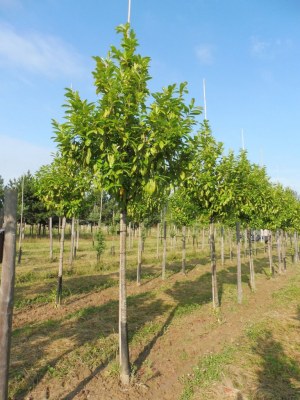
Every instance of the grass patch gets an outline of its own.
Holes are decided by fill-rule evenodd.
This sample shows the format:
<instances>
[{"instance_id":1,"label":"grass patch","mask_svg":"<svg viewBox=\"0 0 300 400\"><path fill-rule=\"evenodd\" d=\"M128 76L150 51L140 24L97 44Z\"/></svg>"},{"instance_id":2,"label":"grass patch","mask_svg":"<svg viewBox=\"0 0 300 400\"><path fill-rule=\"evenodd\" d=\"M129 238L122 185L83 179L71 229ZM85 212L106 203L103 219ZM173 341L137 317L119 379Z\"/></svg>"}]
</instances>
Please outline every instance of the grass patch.
<instances>
[{"instance_id":1,"label":"grass patch","mask_svg":"<svg viewBox=\"0 0 300 400\"><path fill-rule=\"evenodd\" d=\"M282 304L284 303L284 304L292 302L299 302L300 298L300 286L293 283L288 286L278 291L273 293L272 296L276 301Z\"/></svg>"},{"instance_id":2,"label":"grass patch","mask_svg":"<svg viewBox=\"0 0 300 400\"><path fill-rule=\"evenodd\" d=\"M262 315L260 320L248 326L237 340L236 345L226 346L222 352L203 357L189 375L183 377L184 389L180 400L199 399L240 399L245 398L255 400L269 400L300 399L300 363L299 308L297 299L299 300L299 290L293 282L289 282L286 287L273 294L274 301L268 314Z\"/></svg>"},{"instance_id":3,"label":"grass patch","mask_svg":"<svg viewBox=\"0 0 300 400\"><path fill-rule=\"evenodd\" d=\"M200 387L204 389L211 385L215 381L219 380L225 369L232 361L232 359L235 353L236 349L231 346L228 346L221 352L217 354L211 354L204 357L200 360L197 366L193 368L193 373L183 377L184 390L179 400L190 400L193 396L196 388Z\"/></svg>"},{"instance_id":4,"label":"grass patch","mask_svg":"<svg viewBox=\"0 0 300 400\"><path fill-rule=\"evenodd\" d=\"M95 276L89 276L82 279L78 278L66 278L63 284L63 290L62 297L63 301L69 297L92 292L98 292L117 285L118 281L114 279L110 278ZM41 293L33 296L29 293L27 294L25 290L21 291L17 289L15 304L14 305L16 309L19 309L34 305L44 304L55 303L56 297L56 287L53 287L53 283L48 287L45 285L41 286ZM100 282L98 283L94 283L97 278ZM25 283L28 284L28 281Z\"/></svg>"}]
</instances>

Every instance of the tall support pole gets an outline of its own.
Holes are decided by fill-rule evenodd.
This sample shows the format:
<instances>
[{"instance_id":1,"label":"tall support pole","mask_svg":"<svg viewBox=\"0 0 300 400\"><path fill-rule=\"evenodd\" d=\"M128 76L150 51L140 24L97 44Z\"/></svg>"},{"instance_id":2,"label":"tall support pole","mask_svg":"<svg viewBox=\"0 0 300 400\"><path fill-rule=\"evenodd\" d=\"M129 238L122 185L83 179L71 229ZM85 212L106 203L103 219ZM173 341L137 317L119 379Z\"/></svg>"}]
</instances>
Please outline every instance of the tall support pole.
<instances>
[{"instance_id":1,"label":"tall support pole","mask_svg":"<svg viewBox=\"0 0 300 400\"><path fill-rule=\"evenodd\" d=\"M206 92L205 79L203 79L203 87L204 103L204 118L206 121L207 117L207 113L206 100Z\"/></svg>"},{"instance_id":2,"label":"tall support pole","mask_svg":"<svg viewBox=\"0 0 300 400\"><path fill-rule=\"evenodd\" d=\"M244 135L244 131L242 128L241 133L242 147L243 150L245 150L245 146Z\"/></svg>"},{"instance_id":3,"label":"tall support pole","mask_svg":"<svg viewBox=\"0 0 300 400\"><path fill-rule=\"evenodd\" d=\"M127 20L128 24L130 24L131 14L131 0L128 0L128 19Z\"/></svg>"},{"instance_id":4,"label":"tall support pole","mask_svg":"<svg viewBox=\"0 0 300 400\"><path fill-rule=\"evenodd\" d=\"M125 207L121 210L120 219L120 257L119 280L119 348L120 370L120 375L121 383L128 386L130 379L130 365L129 358L128 335L127 313L126 276L126 247L127 225L126 219L127 217L127 210Z\"/></svg>"},{"instance_id":5,"label":"tall support pole","mask_svg":"<svg viewBox=\"0 0 300 400\"><path fill-rule=\"evenodd\" d=\"M19 235L19 239L18 258L18 264L22 263L21 262L22 252L22 248L23 230L23 221L24 203L24 181L25 177L24 174L22 178L21 195L21 209L20 224Z\"/></svg>"},{"instance_id":6,"label":"tall support pole","mask_svg":"<svg viewBox=\"0 0 300 400\"><path fill-rule=\"evenodd\" d=\"M4 212L4 225L5 233L3 257L0 293L0 399L4 400L8 400L8 381L12 325L13 307L15 272L16 244L16 227L17 205L17 191L12 189L5 189Z\"/></svg>"}]
</instances>

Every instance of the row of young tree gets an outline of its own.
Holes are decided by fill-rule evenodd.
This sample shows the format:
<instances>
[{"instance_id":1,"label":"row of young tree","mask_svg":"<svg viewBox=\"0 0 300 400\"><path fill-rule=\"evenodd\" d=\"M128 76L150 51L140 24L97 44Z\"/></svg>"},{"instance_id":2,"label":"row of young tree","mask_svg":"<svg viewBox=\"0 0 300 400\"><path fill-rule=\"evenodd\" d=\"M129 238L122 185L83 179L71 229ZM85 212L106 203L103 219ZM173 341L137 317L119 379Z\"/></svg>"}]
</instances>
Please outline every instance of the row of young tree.
<instances>
[{"instance_id":1,"label":"row of young tree","mask_svg":"<svg viewBox=\"0 0 300 400\"><path fill-rule=\"evenodd\" d=\"M36 201L29 200L29 204L40 204L32 213L32 220L38 221L38 215L49 216L61 216L64 228L66 218L87 219L95 210L94 204L98 204L100 210L95 221L100 224L104 219L103 204L108 205L107 216L117 210L120 216L119 341L121 381L128 385L130 373L126 309L126 237L128 217L139 224L155 220L156 216L171 214L173 223L182 230L183 249L185 244L186 228L198 220L207 221L210 227L210 245L212 280L212 296L214 308L219 306L218 293L215 239L215 223L236 228L238 302L242 301L240 242L241 226L250 232L254 228L264 228L277 233L278 241L282 240L283 232L297 232L300 227L300 202L295 192L278 184L272 184L264 168L250 162L245 151L224 153L223 145L215 140L207 120L199 123L201 108L195 105L194 99L188 100L187 83L169 85L159 92L151 93L148 86L150 58L137 53L138 43L134 32L128 24L117 28L117 32L122 35L120 49L112 46L106 58L95 57L96 67L93 73L97 98L96 102L88 102L72 89L66 89L65 120L61 123L53 121L57 152L51 164L42 167L32 178L35 182L33 191ZM255 290L254 267L250 248L250 287ZM60 292L62 284L62 256L61 252L58 286ZM165 245L161 276L165 277ZM164 237L167 223L163 221Z\"/></svg>"}]
</instances>

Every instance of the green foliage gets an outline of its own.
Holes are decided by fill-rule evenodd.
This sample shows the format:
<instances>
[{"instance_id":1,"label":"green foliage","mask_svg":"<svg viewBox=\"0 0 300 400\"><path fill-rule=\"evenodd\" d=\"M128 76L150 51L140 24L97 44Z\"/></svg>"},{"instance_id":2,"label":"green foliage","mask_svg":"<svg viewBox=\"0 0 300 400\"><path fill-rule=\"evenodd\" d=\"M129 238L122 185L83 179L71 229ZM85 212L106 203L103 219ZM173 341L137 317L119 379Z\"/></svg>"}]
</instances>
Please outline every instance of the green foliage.
<instances>
[{"instance_id":1,"label":"green foliage","mask_svg":"<svg viewBox=\"0 0 300 400\"><path fill-rule=\"evenodd\" d=\"M55 138L63 157L79 165L89 167L93 174L96 185L103 189L123 207L130 202L140 201L146 192L151 195L177 180L186 163L189 151L188 140L192 128L196 123L195 117L200 111L191 100L189 105L185 105L186 83L179 85L171 85L152 95L153 101L150 105L151 96L147 84L150 79L149 70L150 57L143 57L135 52L138 45L134 32L128 24L117 28L122 37L120 50L112 46L106 58L94 57L96 64L94 74L96 92L99 97L98 103L90 103L80 98L78 93L67 88L66 95L66 123L60 124L54 121Z\"/></svg>"},{"instance_id":2,"label":"green foliage","mask_svg":"<svg viewBox=\"0 0 300 400\"><path fill-rule=\"evenodd\" d=\"M106 247L105 238L104 234L101 229L99 229L96 234L96 240L95 249L97 253L97 260L99 261Z\"/></svg>"},{"instance_id":3,"label":"green foliage","mask_svg":"<svg viewBox=\"0 0 300 400\"><path fill-rule=\"evenodd\" d=\"M83 206L89 182L88 177L89 175L83 170L75 167L73 163L68 162L57 154L52 163L52 164L41 167L36 175L37 177L36 192L39 197L47 207L50 210L58 215L70 217L79 215L80 211Z\"/></svg>"},{"instance_id":4,"label":"green foliage","mask_svg":"<svg viewBox=\"0 0 300 400\"><path fill-rule=\"evenodd\" d=\"M207 120L205 120L201 129L195 137L192 142L191 148L193 157L189 165L189 172L186 178L184 185L191 203L192 203L199 213L205 213L211 218L224 215L225 211L226 201L222 201L222 194L221 187L223 170L219 167L222 155L223 147L222 143L217 142L213 137Z\"/></svg>"},{"instance_id":5,"label":"green foliage","mask_svg":"<svg viewBox=\"0 0 300 400\"><path fill-rule=\"evenodd\" d=\"M268 198L267 193L269 189L270 185L265 169L255 164L251 164L248 159L246 151L242 150L237 157L234 157L233 153L231 153L222 160L221 167L222 170L226 171L224 178L225 193L227 194L227 201L229 214L235 221L239 220L247 226L250 224L253 227L258 227L262 226L261 221L268 208Z\"/></svg>"},{"instance_id":6,"label":"green foliage","mask_svg":"<svg viewBox=\"0 0 300 400\"><path fill-rule=\"evenodd\" d=\"M18 193L18 204L17 217L19 221L21 217L22 197L22 190L23 192L23 221L27 224L32 225L38 223L45 225L47 221L49 216L48 211L43 203L38 196L36 192L36 188L37 182L36 176L34 176L28 171L27 173L17 179L11 180L10 179L9 186L17 189Z\"/></svg>"},{"instance_id":7,"label":"green foliage","mask_svg":"<svg viewBox=\"0 0 300 400\"><path fill-rule=\"evenodd\" d=\"M169 200L168 208L169 214L170 212L172 222L178 227L187 226L191 225L195 220L197 216L197 209L192 201L187 189L184 187L179 187L171 196Z\"/></svg>"},{"instance_id":8,"label":"green foliage","mask_svg":"<svg viewBox=\"0 0 300 400\"><path fill-rule=\"evenodd\" d=\"M264 219L265 226L269 229L273 230L278 229L283 229L288 231L292 231L300 229L300 219L299 215L300 209L299 199L297 198L297 194L289 188L284 188L281 184L272 185L269 189L268 198L268 206L269 206L264 215Z\"/></svg>"}]
</instances>

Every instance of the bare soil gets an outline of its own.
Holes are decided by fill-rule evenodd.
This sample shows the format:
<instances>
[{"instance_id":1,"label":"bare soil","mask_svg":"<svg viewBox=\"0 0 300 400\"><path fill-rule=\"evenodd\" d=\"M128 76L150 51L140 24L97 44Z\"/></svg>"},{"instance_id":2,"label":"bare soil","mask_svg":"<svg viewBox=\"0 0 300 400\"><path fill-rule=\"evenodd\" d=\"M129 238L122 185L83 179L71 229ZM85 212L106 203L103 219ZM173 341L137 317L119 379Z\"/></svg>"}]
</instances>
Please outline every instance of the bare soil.
<instances>
[{"instance_id":1,"label":"bare soil","mask_svg":"<svg viewBox=\"0 0 300 400\"><path fill-rule=\"evenodd\" d=\"M30 307L15 311L13 329L33 328L45 323L45 329L37 330L30 334L13 338L12 355L12 368L17 367L23 358L42 365L51 365L54 372L44 371L19 394L14 399L40 400L44 399L61 400L83 399L102 400L172 400L180 398L183 388L183 377L191 372L193 367L203 355L220 351L227 344L237 344L241 334L246 327L269 313L272 303L272 293L285 286L295 273L294 266L286 274L269 279L261 271L257 276L257 293L252 293L247 285L245 276L243 304L237 306L235 296L235 268L233 263L220 271L219 279L221 303L221 311L217 313L212 310L211 303L204 298L202 306L182 315L178 315L178 309L195 303L190 300L201 301L201 293L210 291L209 267L197 265L190 269L186 275L176 273L163 282L159 276L143 283L139 288L133 283L128 283L128 296L141 295L141 303L128 307L129 330L134 331L135 323L139 326L149 323L147 307L156 307L157 313L151 314L151 319L160 324L161 328L146 343L136 342L130 345L130 357L134 372L129 386L125 387L120 384L116 374L112 373L111 360L92 368L75 360L75 365L70 365L64 376L55 376L55 368L58 362L88 341L96 338L95 331L116 336L117 322L112 315L110 321L101 316L96 321L93 316L78 322L66 316L88 307L101 307L118 300L118 286L99 291L68 298L61 307L56 308L51 304ZM51 324L48 332L46 321L58 321L57 329L53 330ZM229 398L224 391L224 399ZM135 321L138 317L144 321ZM99 322L99 330L95 324Z\"/></svg>"}]
</instances>

